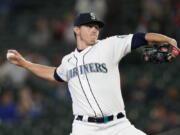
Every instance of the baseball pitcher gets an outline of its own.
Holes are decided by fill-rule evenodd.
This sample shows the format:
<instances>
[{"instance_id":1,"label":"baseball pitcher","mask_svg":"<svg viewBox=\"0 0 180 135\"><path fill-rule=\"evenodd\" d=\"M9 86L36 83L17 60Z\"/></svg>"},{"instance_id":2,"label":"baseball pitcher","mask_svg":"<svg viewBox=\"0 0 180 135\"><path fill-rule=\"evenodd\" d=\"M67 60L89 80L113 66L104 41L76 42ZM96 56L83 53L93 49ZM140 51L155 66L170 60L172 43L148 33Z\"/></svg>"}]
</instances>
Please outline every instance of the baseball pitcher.
<instances>
[{"instance_id":1,"label":"baseball pitcher","mask_svg":"<svg viewBox=\"0 0 180 135\"><path fill-rule=\"evenodd\" d=\"M170 52L167 49L163 59L170 61L180 54L178 49L176 40L161 34L153 33L138 33L126 35L115 35L102 40L98 40L99 31L105 25L102 21L98 19L94 13L81 13L75 18L73 30L76 40L76 49L68 55L64 56L59 67L52 67L36 64L26 60L17 50L8 50L8 57L9 62L18 66L25 68L41 78L51 81L63 83L67 82L73 102L72 103L74 119L72 127L72 131L71 135L146 135L145 133L135 128L126 117L126 114L123 100L121 92L120 79L118 64L122 58L135 49L143 45L148 45L156 43L158 45L166 44L173 47ZM146 55L151 58L147 50ZM173 53L172 49L177 53Z\"/></svg>"}]
</instances>

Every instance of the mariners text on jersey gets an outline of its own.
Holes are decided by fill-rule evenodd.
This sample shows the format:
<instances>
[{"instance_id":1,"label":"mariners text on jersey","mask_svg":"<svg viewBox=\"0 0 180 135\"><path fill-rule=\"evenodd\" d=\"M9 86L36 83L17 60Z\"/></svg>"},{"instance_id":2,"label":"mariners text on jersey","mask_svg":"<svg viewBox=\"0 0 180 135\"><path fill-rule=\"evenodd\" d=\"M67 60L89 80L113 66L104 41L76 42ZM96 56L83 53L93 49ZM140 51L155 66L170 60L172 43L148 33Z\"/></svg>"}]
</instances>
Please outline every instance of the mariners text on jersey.
<instances>
[{"instance_id":1,"label":"mariners text on jersey","mask_svg":"<svg viewBox=\"0 0 180 135\"><path fill-rule=\"evenodd\" d=\"M99 64L101 63L88 63L90 64L81 65L72 69L68 70L67 72L67 76L68 80L69 80L74 77L75 77L79 74L80 75L89 73L96 72L107 73L108 71L108 70L105 63Z\"/></svg>"}]
</instances>

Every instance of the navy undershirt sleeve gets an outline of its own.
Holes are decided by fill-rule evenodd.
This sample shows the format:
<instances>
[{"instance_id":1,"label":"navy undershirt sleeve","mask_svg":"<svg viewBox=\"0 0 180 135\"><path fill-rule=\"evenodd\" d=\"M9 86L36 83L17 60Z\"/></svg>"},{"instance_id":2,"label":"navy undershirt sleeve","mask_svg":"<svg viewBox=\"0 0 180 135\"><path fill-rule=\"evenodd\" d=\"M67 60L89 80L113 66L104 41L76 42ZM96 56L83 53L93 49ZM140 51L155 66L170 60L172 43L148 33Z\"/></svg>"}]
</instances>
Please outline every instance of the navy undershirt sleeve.
<instances>
[{"instance_id":1,"label":"navy undershirt sleeve","mask_svg":"<svg viewBox=\"0 0 180 135\"><path fill-rule=\"evenodd\" d=\"M64 81L57 73L57 67L54 72L54 76L55 80L59 81L60 82L64 82Z\"/></svg>"},{"instance_id":2,"label":"navy undershirt sleeve","mask_svg":"<svg viewBox=\"0 0 180 135\"><path fill-rule=\"evenodd\" d=\"M147 45L148 43L145 39L145 34L147 33L137 32L139 33L135 33L133 36L131 44L131 50L135 49L144 45Z\"/></svg>"}]
</instances>

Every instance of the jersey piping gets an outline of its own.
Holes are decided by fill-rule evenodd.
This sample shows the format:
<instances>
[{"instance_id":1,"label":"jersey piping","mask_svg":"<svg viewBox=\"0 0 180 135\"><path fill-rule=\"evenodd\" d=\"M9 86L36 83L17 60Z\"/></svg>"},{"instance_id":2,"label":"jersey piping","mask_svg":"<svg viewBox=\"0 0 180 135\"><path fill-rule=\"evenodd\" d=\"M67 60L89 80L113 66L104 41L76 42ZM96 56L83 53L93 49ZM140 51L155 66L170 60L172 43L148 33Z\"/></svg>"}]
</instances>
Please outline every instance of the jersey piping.
<instances>
[{"instance_id":1,"label":"jersey piping","mask_svg":"<svg viewBox=\"0 0 180 135\"><path fill-rule=\"evenodd\" d=\"M79 82L83 92L86 98L86 99L88 102L95 115L96 118L97 115L95 111L90 103L88 98L83 88L79 75L79 70L78 72L78 76L77 74ZM77 65L78 61L77 57L74 55L74 56L76 60L76 67L79 67Z\"/></svg>"},{"instance_id":2,"label":"jersey piping","mask_svg":"<svg viewBox=\"0 0 180 135\"><path fill-rule=\"evenodd\" d=\"M87 73L85 73L86 79L87 80L90 91L98 107L103 117L104 117L102 110L98 102L97 103L97 99L95 97L91 87L90 84L89 80L87 76ZM90 51L93 47L91 49L86 52L83 56L83 65L85 65L85 57L88 52L90 52Z\"/></svg>"}]
</instances>

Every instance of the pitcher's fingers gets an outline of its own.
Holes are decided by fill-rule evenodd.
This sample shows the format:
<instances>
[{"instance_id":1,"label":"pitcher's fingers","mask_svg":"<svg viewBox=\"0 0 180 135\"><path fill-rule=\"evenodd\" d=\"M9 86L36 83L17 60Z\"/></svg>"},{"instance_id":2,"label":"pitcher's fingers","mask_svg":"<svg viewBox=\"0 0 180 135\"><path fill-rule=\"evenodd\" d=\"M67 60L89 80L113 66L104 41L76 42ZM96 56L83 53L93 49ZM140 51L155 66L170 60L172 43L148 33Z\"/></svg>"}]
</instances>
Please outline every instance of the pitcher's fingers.
<instances>
[{"instance_id":1,"label":"pitcher's fingers","mask_svg":"<svg viewBox=\"0 0 180 135\"><path fill-rule=\"evenodd\" d=\"M19 52L16 50L14 50L10 49L12 50L8 50L8 52L13 53L16 55L21 56Z\"/></svg>"},{"instance_id":2,"label":"pitcher's fingers","mask_svg":"<svg viewBox=\"0 0 180 135\"><path fill-rule=\"evenodd\" d=\"M9 50L8 51L8 52L16 54L17 54L19 53L15 50L11 49Z\"/></svg>"}]
</instances>

